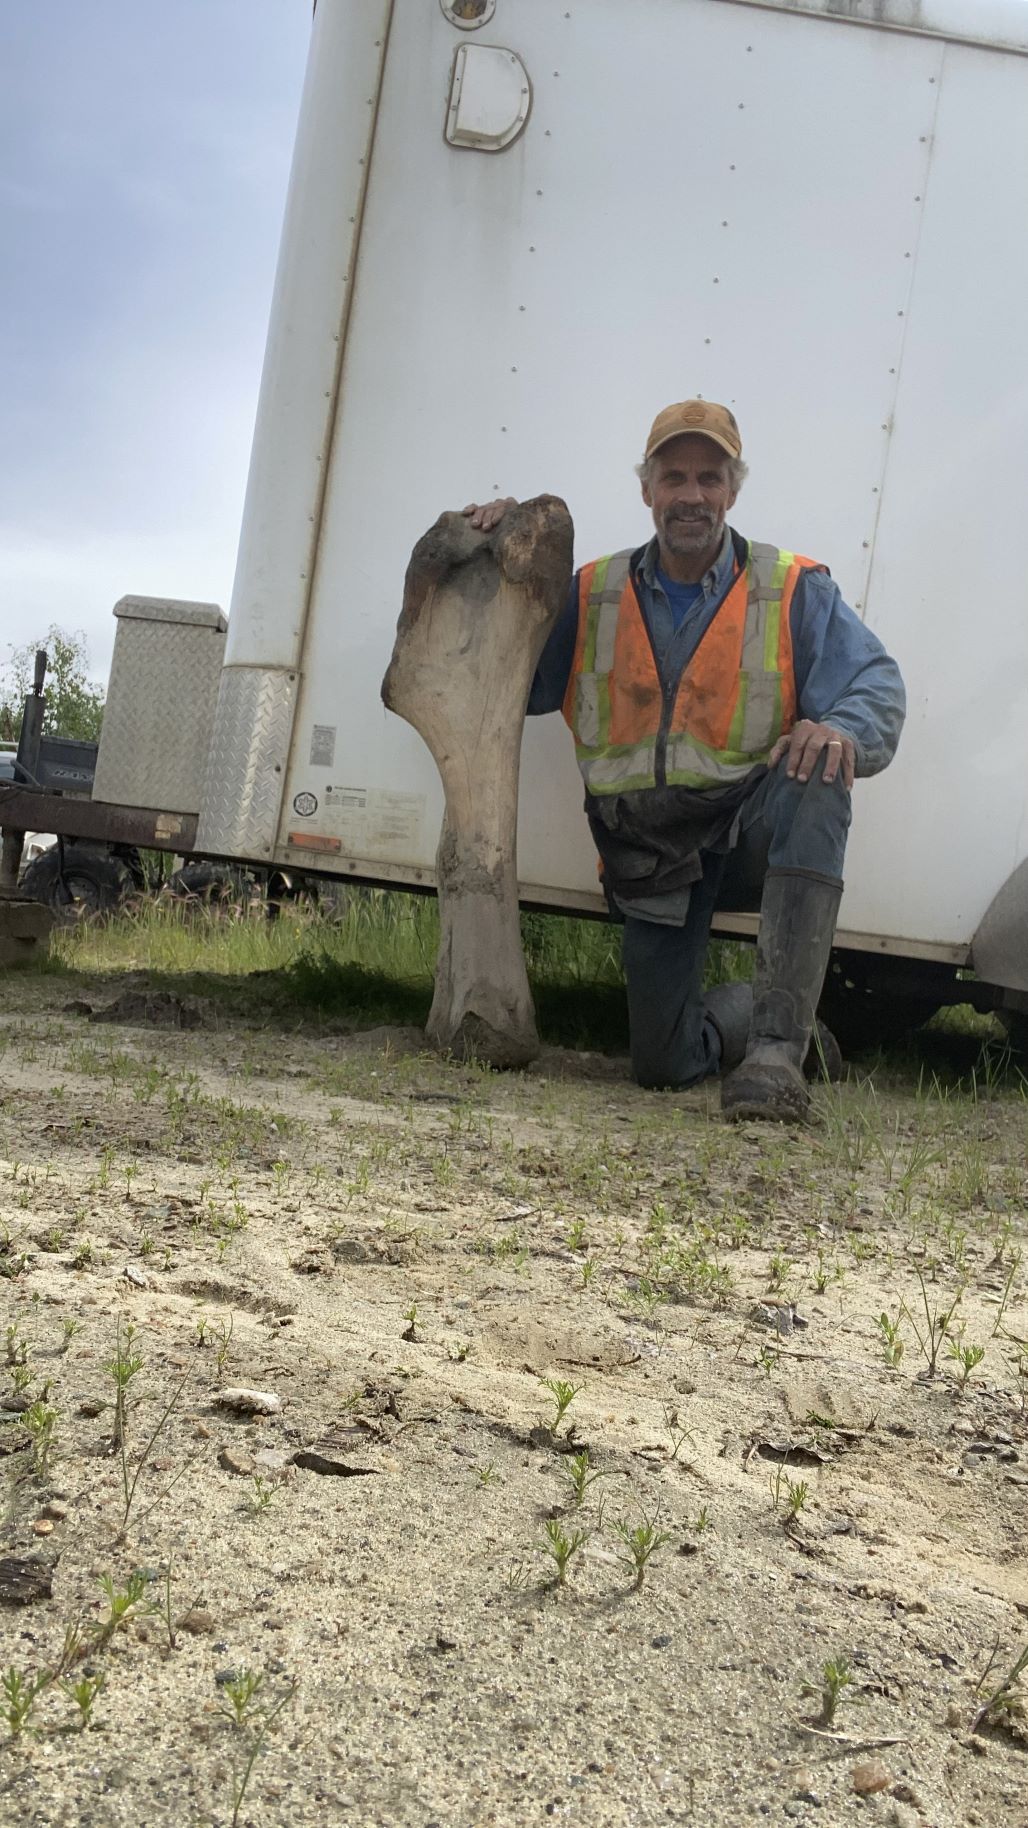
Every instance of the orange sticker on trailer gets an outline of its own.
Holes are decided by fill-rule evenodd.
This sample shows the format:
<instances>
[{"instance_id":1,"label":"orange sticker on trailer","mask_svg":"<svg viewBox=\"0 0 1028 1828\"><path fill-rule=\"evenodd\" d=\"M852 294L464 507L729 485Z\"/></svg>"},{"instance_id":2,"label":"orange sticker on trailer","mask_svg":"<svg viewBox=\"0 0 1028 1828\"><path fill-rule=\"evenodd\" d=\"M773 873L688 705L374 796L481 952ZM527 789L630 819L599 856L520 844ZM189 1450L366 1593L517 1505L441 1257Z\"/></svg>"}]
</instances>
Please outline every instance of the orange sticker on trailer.
<instances>
[{"instance_id":1,"label":"orange sticker on trailer","mask_svg":"<svg viewBox=\"0 0 1028 1828\"><path fill-rule=\"evenodd\" d=\"M290 846L314 851L338 853L342 848L342 841L338 838L303 832L290 832L287 837L287 841Z\"/></svg>"}]
</instances>

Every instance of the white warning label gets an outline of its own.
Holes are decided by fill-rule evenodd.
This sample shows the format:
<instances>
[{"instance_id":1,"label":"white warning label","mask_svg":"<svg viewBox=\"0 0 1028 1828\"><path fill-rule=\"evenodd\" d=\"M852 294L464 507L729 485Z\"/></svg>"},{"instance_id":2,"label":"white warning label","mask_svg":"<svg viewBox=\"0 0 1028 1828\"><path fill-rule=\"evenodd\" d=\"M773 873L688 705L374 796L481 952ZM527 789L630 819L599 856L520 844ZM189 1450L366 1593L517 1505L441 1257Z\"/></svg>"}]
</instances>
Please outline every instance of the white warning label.
<instances>
[{"instance_id":1,"label":"white warning label","mask_svg":"<svg viewBox=\"0 0 1028 1828\"><path fill-rule=\"evenodd\" d=\"M394 856L403 857L416 853L420 842L426 802L424 795L388 790L335 785L326 791L322 804L320 828L341 839L344 851L358 857Z\"/></svg>"},{"instance_id":2,"label":"white warning label","mask_svg":"<svg viewBox=\"0 0 1028 1828\"><path fill-rule=\"evenodd\" d=\"M337 730L335 726L315 724L312 729L309 760L312 766L332 767L334 762Z\"/></svg>"}]
</instances>

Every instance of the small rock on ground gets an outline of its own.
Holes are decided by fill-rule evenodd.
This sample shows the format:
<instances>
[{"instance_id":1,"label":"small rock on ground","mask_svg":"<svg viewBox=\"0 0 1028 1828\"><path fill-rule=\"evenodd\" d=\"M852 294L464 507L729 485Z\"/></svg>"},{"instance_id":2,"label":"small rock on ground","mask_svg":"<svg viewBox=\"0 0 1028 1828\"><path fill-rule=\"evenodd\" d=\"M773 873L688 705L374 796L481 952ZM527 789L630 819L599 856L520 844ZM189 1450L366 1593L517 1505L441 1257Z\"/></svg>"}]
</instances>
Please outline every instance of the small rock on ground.
<instances>
[{"instance_id":1,"label":"small rock on ground","mask_svg":"<svg viewBox=\"0 0 1028 1828\"><path fill-rule=\"evenodd\" d=\"M36 1556L24 1558L10 1556L0 1558L0 1601L20 1605L51 1597L55 1563Z\"/></svg>"},{"instance_id":2,"label":"small rock on ground","mask_svg":"<svg viewBox=\"0 0 1028 1828\"><path fill-rule=\"evenodd\" d=\"M243 1388L227 1388L218 1393L216 1399L218 1405L242 1413L270 1415L280 1413L282 1406L281 1399L275 1393Z\"/></svg>"},{"instance_id":3,"label":"small rock on ground","mask_svg":"<svg viewBox=\"0 0 1028 1828\"><path fill-rule=\"evenodd\" d=\"M205 1609L193 1607L186 1611L177 1621L178 1628L197 1636L213 1633L214 1623L213 1615Z\"/></svg>"},{"instance_id":4,"label":"small rock on ground","mask_svg":"<svg viewBox=\"0 0 1028 1828\"><path fill-rule=\"evenodd\" d=\"M243 1450L225 1445L218 1454L218 1463L225 1470L238 1476L253 1477L256 1472L256 1465L252 1456Z\"/></svg>"},{"instance_id":5,"label":"small rock on ground","mask_svg":"<svg viewBox=\"0 0 1028 1828\"><path fill-rule=\"evenodd\" d=\"M870 1795L889 1789L894 1781L893 1775L880 1759L875 1758L860 1763L854 1766L851 1772L852 1789L859 1795Z\"/></svg>"}]
</instances>

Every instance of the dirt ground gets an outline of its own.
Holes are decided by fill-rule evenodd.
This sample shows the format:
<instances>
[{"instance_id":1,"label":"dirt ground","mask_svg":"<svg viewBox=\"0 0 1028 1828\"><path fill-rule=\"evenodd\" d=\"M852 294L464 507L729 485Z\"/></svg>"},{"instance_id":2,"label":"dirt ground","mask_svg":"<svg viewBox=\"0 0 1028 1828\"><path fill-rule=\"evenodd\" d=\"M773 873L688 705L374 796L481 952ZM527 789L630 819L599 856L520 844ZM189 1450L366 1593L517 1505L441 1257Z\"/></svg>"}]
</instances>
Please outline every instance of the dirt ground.
<instances>
[{"instance_id":1,"label":"dirt ground","mask_svg":"<svg viewBox=\"0 0 1028 1828\"><path fill-rule=\"evenodd\" d=\"M1028 1643L1028 1264L1027 1102L1018 1083L859 1082L820 1095L824 1120L808 1133L720 1125L715 1091L662 1097L632 1087L623 1062L550 1051L531 1073L503 1076L430 1058L410 1029L356 1034L227 1014L214 997L182 1006L123 978L7 977L0 1135L3 1534L0 1538L0 1821L32 1828L320 1822L432 1828L776 1823L1026 1827L1028 1739L1012 1670ZM224 1393L241 1388L277 1398L270 1415L227 1408Z\"/></svg>"}]
</instances>

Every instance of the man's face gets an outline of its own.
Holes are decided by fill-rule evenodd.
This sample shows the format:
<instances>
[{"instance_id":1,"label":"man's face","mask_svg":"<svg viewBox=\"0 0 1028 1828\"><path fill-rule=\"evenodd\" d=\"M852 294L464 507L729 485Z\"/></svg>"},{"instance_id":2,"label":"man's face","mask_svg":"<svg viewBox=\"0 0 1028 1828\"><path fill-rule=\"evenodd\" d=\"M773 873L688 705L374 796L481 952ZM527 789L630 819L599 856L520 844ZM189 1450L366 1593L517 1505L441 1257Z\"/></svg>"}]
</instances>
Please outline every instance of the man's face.
<instances>
[{"instance_id":1,"label":"man's face","mask_svg":"<svg viewBox=\"0 0 1028 1828\"><path fill-rule=\"evenodd\" d=\"M731 484L728 455L714 442L702 435L684 434L666 443L652 458L649 480L642 485L643 500L651 510L660 545L671 553L686 558L694 557L721 542L726 516L737 496Z\"/></svg>"}]
</instances>

